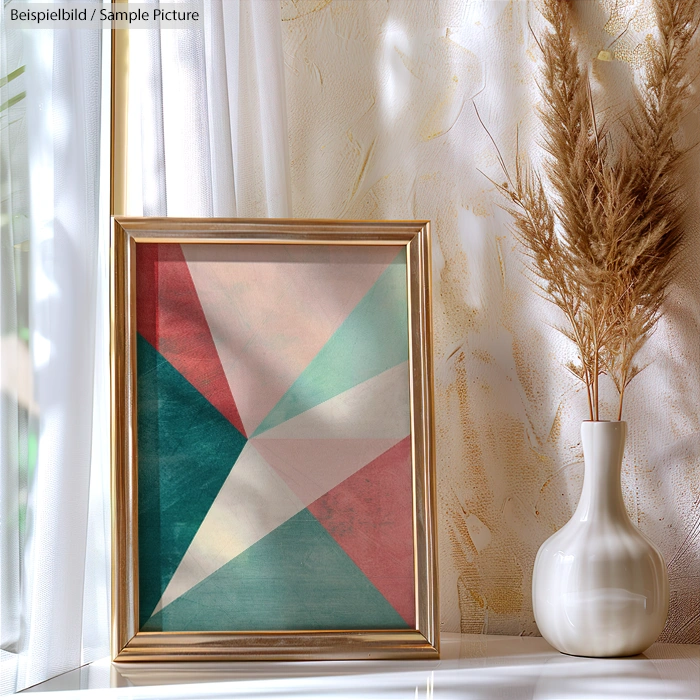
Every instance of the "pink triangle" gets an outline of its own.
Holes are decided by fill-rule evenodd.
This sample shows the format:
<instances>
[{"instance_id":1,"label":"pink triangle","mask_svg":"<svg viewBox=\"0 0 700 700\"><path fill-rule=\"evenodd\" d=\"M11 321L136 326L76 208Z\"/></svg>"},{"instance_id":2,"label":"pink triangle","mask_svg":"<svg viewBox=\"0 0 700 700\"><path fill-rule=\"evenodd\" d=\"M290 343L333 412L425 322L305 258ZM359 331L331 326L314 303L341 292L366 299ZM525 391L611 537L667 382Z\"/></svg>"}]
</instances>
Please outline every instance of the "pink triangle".
<instances>
[{"instance_id":1,"label":"pink triangle","mask_svg":"<svg viewBox=\"0 0 700 700\"><path fill-rule=\"evenodd\" d=\"M411 628L415 626L412 474L410 437L407 437L365 466L308 507L310 511L402 617Z\"/></svg>"},{"instance_id":2,"label":"pink triangle","mask_svg":"<svg viewBox=\"0 0 700 700\"><path fill-rule=\"evenodd\" d=\"M142 244L137 244L136 263L137 311L137 331L161 354L245 436L244 428L218 355L212 336L180 245L176 244Z\"/></svg>"},{"instance_id":3,"label":"pink triangle","mask_svg":"<svg viewBox=\"0 0 700 700\"><path fill-rule=\"evenodd\" d=\"M251 435L381 275L401 249L395 246L356 246L272 245L193 245L182 247L226 375L248 435Z\"/></svg>"},{"instance_id":4,"label":"pink triangle","mask_svg":"<svg viewBox=\"0 0 700 700\"><path fill-rule=\"evenodd\" d=\"M362 439L277 439L251 438L252 444L269 465L273 467L303 504L307 506L335 487L369 462L396 444L396 438Z\"/></svg>"}]
</instances>

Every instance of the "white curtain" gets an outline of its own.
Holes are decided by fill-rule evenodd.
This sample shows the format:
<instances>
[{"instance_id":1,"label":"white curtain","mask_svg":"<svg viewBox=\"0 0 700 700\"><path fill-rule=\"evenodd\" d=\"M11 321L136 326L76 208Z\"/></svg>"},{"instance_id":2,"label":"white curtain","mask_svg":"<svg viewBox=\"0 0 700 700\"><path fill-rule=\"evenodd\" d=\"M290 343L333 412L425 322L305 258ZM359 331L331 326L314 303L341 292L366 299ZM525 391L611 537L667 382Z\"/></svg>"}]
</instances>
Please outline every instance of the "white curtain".
<instances>
[{"instance_id":1,"label":"white curtain","mask_svg":"<svg viewBox=\"0 0 700 700\"><path fill-rule=\"evenodd\" d=\"M2 315L8 322L3 331L2 376L15 374L12 369L25 359L24 383L3 381L1 440L1 542L0 693L18 690L108 654L109 604L109 503L107 341L106 333L108 289L106 246L108 233L106 168L108 164L105 93L102 32L93 30L60 29L25 32L13 37L15 56L4 55L1 75L13 69L12 61L21 62L26 89L21 116L25 127L12 147L24 156L25 172L17 162L18 179L2 174L16 212L6 210L7 202L3 195L3 221L14 214L24 217L23 239L16 241L17 231L10 225L2 228ZM2 25L0 44L5 48L10 29ZM8 142L3 128L3 168ZM18 286L18 273L24 273L26 289ZM19 323L26 305L25 336Z\"/></svg>"},{"instance_id":2,"label":"white curtain","mask_svg":"<svg viewBox=\"0 0 700 700\"><path fill-rule=\"evenodd\" d=\"M128 213L132 215L161 216L284 217L292 215L280 8L279 0L204 0L204 27L200 30L131 31L130 36L130 63L132 67L129 100Z\"/></svg>"},{"instance_id":3,"label":"white curtain","mask_svg":"<svg viewBox=\"0 0 700 700\"><path fill-rule=\"evenodd\" d=\"M34 436L36 411L31 393L28 341L28 307L27 278L29 241L27 184L28 180L26 115L26 70L23 62L21 34L6 29L4 17L0 17L0 392L0 694L14 689L16 652L20 634L20 563L23 559L26 524L27 483L29 455L27 449Z\"/></svg>"},{"instance_id":4,"label":"white curtain","mask_svg":"<svg viewBox=\"0 0 700 700\"><path fill-rule=\"evenodd\" d=\"M2 24L0 79L26 63L26 70L1 85L3 103L10 88L15 96L26 81L26 98L15 102L2 125L2 246L0 250L3 393L0 420L0 596L0 694L27 687L109 653L109 607L108 294L108 97L109 93L108 34L83 30L28 31L8 42L9 30ZM278 0L205 0L204 27L199 30L133 30L130 35L128 215L289 217L291 204L280 8ZM27 274L25 335L22 331L22 269Z\"/></svg>"}]
</instances>

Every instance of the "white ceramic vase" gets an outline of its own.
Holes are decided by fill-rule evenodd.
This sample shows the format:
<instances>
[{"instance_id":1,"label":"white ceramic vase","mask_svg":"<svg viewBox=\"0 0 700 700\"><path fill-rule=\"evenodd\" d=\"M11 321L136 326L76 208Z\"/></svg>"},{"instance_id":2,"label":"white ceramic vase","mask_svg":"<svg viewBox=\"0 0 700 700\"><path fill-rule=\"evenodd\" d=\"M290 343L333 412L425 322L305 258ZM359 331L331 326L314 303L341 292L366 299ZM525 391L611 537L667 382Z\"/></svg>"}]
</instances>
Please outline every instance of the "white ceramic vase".
<instances>
[{"instance_id":1,"label":"white ceramic vase","mask_svg":"<svg viewBox=\"0 0 700 700\"><path fill-rule=\"evenodd\" d=\"M586 421L581 428L585 467L584 485L579 503L572 519L542 545L536 557L533 575L533 602L535 619L543 637L560 652L577 656L600 657L632 656L641 653L655 641L665 625L669 602L669 587L666 567L658 548L631 523L623 501L620 476L627 429L626 422Z\"/></svg>"}]
</instances>

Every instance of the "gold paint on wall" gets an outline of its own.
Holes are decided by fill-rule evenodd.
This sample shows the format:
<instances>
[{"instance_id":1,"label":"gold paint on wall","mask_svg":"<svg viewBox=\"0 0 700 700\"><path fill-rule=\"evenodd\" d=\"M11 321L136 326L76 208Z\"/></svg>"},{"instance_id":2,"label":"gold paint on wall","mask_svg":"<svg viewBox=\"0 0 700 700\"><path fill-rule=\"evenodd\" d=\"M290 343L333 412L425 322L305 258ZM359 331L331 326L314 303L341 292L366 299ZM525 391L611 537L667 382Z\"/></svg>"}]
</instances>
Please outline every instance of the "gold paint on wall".
<instances>
[{"instance_id":1,"label":"gold paint on wall","mask_svg":"<svg viewBox=\"0 0 700 700\"><path fill-rule=\"evenodd\" d=\"M513 158L517 127L522 149L535 146L537 135L535 75L538 52L527 25L542 26L534 2L490 0L282 0L294 215L298 217L431 219L434 236L434 325L442 629L452 631L537 635L530 594L532 565L539 545L570 518L582 487L583 470L579 428L586 415L586 397L564 366L573 350L554 327L563 321L534 291L494 189L478 170L500 178L493 146L476 118L474 104L506 157ZM665 641L700 642L700 360L700 231L697 210L689 216L686 261L666 304L667 313L642 360L656 360L630 387L626 415L631 431L623 470L623 490L628 510L641 529L660 546L669 564L673 597ZM596 95L616 114L628 90L632 68L641 64L650 27L646 0L580 2L579 32L590 57ZM695 201L700 201L700 154L696 149L688 165ZM688 117L683 137L690 143L700 137L700 110ZM614 390L606 385L602 394L605 411L616 403ZM631 31L616 43L620 16ZM595 58L607 50L607 60Z\"/></svg>"}]
</instances>

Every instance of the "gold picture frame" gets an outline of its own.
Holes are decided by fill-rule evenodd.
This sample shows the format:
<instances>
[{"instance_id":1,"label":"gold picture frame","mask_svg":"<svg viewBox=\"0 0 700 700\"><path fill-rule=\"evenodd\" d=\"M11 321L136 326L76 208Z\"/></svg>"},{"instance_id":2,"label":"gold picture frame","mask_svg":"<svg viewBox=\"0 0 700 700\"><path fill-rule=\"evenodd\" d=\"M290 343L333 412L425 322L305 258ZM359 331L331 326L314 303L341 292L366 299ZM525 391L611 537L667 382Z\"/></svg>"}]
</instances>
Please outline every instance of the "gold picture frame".
<instances>
[{"instance_id":1,"label":"gold picture frame","mask_svg":"<svg viewBox=\"0 0 700 700\"><path fill-rule=\"evenodd\" d=\"M439 657L439 630L436 538L432 363L430 223L426 221L343 221L319 220L140 218L114 217L111 247L111 348L112 626L112 657L117 662L197 660L251 660L386 659L433 658ZM174 629L141 630L139 603L139 492L137 338L138 255L149 249L140 246L160 246L172 243L188 251L211 245L216 252L220 246L236 246L235 250L275 246L302 252L323 247L352 250L361 245L364 253L380 254L382 245L404 250L407 311L408 395L407 418L410 422L409 444L412 503L414 613L411 626L399 629L272 629L207 631Z\"/></svg>"}]
</instances>

